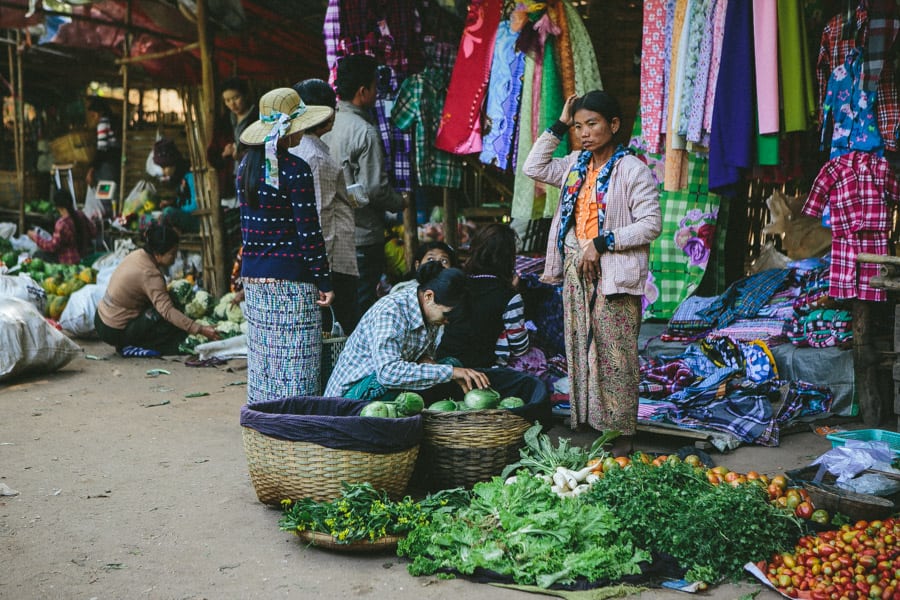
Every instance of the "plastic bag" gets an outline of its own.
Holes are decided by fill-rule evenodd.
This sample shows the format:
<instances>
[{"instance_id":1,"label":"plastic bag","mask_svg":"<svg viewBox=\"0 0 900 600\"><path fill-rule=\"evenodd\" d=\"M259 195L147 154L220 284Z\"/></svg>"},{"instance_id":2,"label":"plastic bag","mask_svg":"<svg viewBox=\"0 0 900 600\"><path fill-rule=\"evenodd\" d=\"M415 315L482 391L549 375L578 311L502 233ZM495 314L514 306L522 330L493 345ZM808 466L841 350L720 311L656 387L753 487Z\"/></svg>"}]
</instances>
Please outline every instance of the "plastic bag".
<instances>
[{"instance_id":1,"label":"plastic bag","mask_svg":"<svg viewBox=\"0 0 900 600\"><path fill-rule=\"evenodd\" d=\"M77 337L90 337L95 334L94 319L97 307L105 292L106 286L102 287L96 284L89 284L71 294L59 319L59 323L62 328Z\"/></svg>"},{"instance_id":2,"label":"plastic bag","mask_svg":"<svg viewBox=\"0 0 900 600\"><path fill-rule=\"evenodd\" d=\"M47 322L40 311L27 301L15 298L0 298L0 348L4 348L0 355L0 380L31 372L48 373L63 367L81 352L81 348L71 340Z\"/></svg>"},{"instance_id":3,"label":"plastic bag","mask_svg":"<svg viewBox=\"0 0 900 600\"><path fill-rule=\"evenodd\" d=\"M880 474L867 473L844 482L838 482L837 486L843 489L862 494L868 494L880 496L890 496L900 491L900 481L895 480ZM896 473L897 471L891 470Z\"/></svg>"},{"instance_id":4,"label":"plastic bag","mask_svg":"<svg viewBox=\"0 0 900 600\"><path fill-rule=\"evenodd\" d=\"M148 175L157 179L162 178L163 174L163 169L153 161L153 150L151 149L145 163L145 170ZM157 141L161 138L157 135Z\"/></svg>"},{"instance_id":5,"label":"plastic bag","mask_svg":"<svg viewBox=\"0 0 900 600\"><path fill-rule=\"evenodd\" d=\"M18 276L10 275L0 275L0 301L7 299L16 299L28 302L43 314L46 301L46 293L42 286L36 282L27 274L21 272Z\"/></svg>"},{"instance_id":6,"label":"plastic bag","mask_svg":"<svg viewBox=\"0 0 900 600\"><path fill-rule=\"evenodd\" d=\"M121 215L128 216L140 212L147 200L151 200L156 193L156 187L150 182L141 178L135 185L124 200Z\"/></svg>"},{"instance_id":7,"label":"plastic bag","mask_svg":"<svg viewBox=\"0 0 900 600\"><path fill-rule=\"evenodd\" d=\"M894 453L888 443L879 441L863 441L850 439L844 445L833 448L816 459L810 465L821 465L837 478L838 483L846 482L865 470L871 468L890 471Z\"/></svg>"},{"instance_id":8,"label":"plastic bag","mask_svg":"<svg viewBox=\"0 0 900 600\"><path fill-rule=\"evenodd\" d=\"M247 356L247 338L245 334L243 334L220 340L212 341L197 345L195 348L200 360L206 360L213 357L223 359L227 359Z\"/></svg>"},{"instance_id":9,"label":"plastic bag","mask_svg":"<svg viewBox=\"0 0 900 600\"><path fill-rule=\"evenodd\" d=\"M83 213L90 219L97 219L101 220L105 217L105 212L103 204L96 196L96 188L93 186L88 186L85 197Z\"/></svg>"}]
</instances>

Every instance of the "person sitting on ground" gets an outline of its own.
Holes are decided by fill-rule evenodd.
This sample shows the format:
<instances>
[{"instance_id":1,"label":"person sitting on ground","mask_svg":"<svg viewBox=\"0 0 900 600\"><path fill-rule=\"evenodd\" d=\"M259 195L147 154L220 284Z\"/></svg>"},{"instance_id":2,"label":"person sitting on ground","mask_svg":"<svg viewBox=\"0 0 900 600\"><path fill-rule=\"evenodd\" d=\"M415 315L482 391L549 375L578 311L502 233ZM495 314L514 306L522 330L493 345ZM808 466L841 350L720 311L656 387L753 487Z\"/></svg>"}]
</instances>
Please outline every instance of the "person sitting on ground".
<instances>
[{"instance_id":1,"label":"person sitting on ground","mask_svg":"<svg viewBox=\"0 0 900 600\"><path fill-rule=\"evenodd\" d=\"M56 262L64 264L76 264L92 252L92 241L96 233L93 222L81 211L75 208L74 199L70 191L63 189L56 189L53 198L53 203L60 216L56 221L52 237L43 237L33 229L28 231L27 235L37 245L39 249L34 256L49 262Z\"/></svg>"},{"instance_id":2,"label":"person sitting on ground","mask_svg":"<svg viewBox=\"0 0 900 600\"><path fill-rule=\"evenodd\" d=\"M107 290L98 305L94 320L95 328L101 340L113 346L124 356L150 356L181 354L179 347L189 334L200 334L211 340L218 340L220 336L211 325L202 325L188 317L175 307L168 292L163 270L172 266L178 253L179 235L172 227L153 223L143 233L144 247L128 254L112 273Z\"/></svg>"},{"instance_id":3,"label":"person sitting on ground","mask_svg":"<svg viewBox=\"0 0 900 600\"><path fill-rule=\"evenodd\" d=\"M448 320L450 313L464 300L466 275L458 269L445 269L440 262L432 261L421 265L417 273L418 285L381 298L364 314L340 355L324 392L325 396L369 400L390 400L402 391L415 390L422 394L428 403L441 399L428 392L441 383L451 383L465 392L475 388L486 388L491 384L485 373L449 364L438 364L434 359L436 340L441 328Z\"/></svg>"},{"instance_id":4,"label":"person sitting on ground","mask_svg":"<svg viewBox=\"0 0 900 600\"><path fill-rule=\"evenodd\" d=\"M419 245L414 255L413 268L404 276L402 280L392 286L389 293L396 293L408 287L417 285L416 276L417 271L421 265L427 262L435 261L439 262L446 268L455 268L459 266L456 254L450 246L441 241L427 241Z\"/></svg>"},{"instance_id":5,"label":"person sitting on ground","mask_svg":"<svg viewBox=\"0 0 900 600\"><path fill-rule=\"evenodd\" d=\"M197 209L197 204L194 175L190 170L190 164L183 156L172 139L162 138L155 142L153 149L153 162L163 170L162 182L168 186L174 189L174 197L164 197L159 204L163 210L159 222L169 225L182 233L195 233L199 231L199 219L193 214Z\"/></svg>"}]
</instances>

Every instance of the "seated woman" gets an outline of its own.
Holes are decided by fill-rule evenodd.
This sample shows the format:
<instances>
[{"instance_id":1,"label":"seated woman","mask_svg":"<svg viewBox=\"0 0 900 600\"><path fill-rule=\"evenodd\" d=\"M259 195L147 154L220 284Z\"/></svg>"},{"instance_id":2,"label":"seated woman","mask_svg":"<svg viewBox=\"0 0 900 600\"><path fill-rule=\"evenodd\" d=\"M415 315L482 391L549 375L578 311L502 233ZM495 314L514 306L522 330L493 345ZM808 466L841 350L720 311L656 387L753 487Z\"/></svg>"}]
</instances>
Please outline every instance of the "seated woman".
<instances>
[{"instance_id":1,"label":"seated woman","mask_svg":"<svg viewBox=\"0 0 900 600\"><path fill-rule=\"evenodd\" d=\"M442 398L428 392L436 385L453 382L456 388L466 392L471 389L488 387L490 382L485 374L471 369L435 362L434 353L437 336L453 310L464 299L466 280L464 273L457 269L445 269L439 261L422 263L417 273L418 285L381 298L364 314L340 355L324 392L325 396L370 400L391 399L402 391L415 390L422 394L427 404Z\"/></svg>"},{"instance_id":2,"label":"seated woman","mask_svg":"<svg viewBox=\"0 0 900 600\"><path fill-rule=\"evenodd\" d=\"M396 293L408 287L408 286L417 286L416 273L420 266L427 262L436 261L442 264L446 268L453 268L458 267L458 263L456 254L450 246L441 241L429 241L420 244L415 252L413 266L412 270L406 274L402 280L397 283L390 289L390 293Z\"/></svg>"},{"instance_id":3,"label":"seated woman","mask_svg":"<svg viewBox=\"0 0 900 600\"><path fill-rule=\"evenodd\" d=\"M481 369L489 376L491 387L503 396L521 397L526 406L514 411L530 421L539 420L546 425L551 425L551 409L547 386L539 377L504 366L511 357L524 355L529 349L529 337L524 321L524 300L515 288L517 277L515 273L516 234L507 224L491 224L477 230L470 247L470 255L464 268L468 276L466 299L459 309L459 314L445 327L436 355L439 360L454 359L465 367Z\"/></svg>"},{"instance_id":4,"label":"seated woman","mask_svg":"<svg viewBox=\"0 0 900 600\"><path fill-rule=\"evenodd\" d=\"M34 230L28 231L28 237L38 246L39 250L34 256L50 262L56 262L64 264L77 264L92 251L92 241L96 233L93 222L81 211L75 208L74 199L70 191L63 189L57 189L53 197L53 203L60 215L55 224L53 235L49 238L43 237Z\"/></svg>"},{"instance_id":5,"label":"seated woman","mask_svg":"<svg viewBox=\"0 0 900 600\"><path fill-rule=\"evenodd\" d=\"M173 264L178 252L179 236L174 229L165 225L153 224L143 232L144 247L128 254L116 268L110 279L107 290L98 305L94 321L99 338L114 347L124 356L154 356L180 353L179 346L189 334L200 334L211 340L219 340L219 335L212 326L199 324L176 309L168 293L163 271Z\"/></svg>"},{"instance_id":6,"label":"seated woman","mask_svg":"<svg viewBox=\"0 0 900 600\"><path fill-rule=\"evenodd\" d=\"M162 200L160 205L163 209L160 222L174 228L183 233L195 233L199 231L199 219L193 214L197 209L196 193L193 173L190 170L190 164L182 155L173 141L166 138L161 138L155 142L153 150L153 162L163 170L162 182L174 187L174 199L168 198Z\"/></svg>"}]
</instances>

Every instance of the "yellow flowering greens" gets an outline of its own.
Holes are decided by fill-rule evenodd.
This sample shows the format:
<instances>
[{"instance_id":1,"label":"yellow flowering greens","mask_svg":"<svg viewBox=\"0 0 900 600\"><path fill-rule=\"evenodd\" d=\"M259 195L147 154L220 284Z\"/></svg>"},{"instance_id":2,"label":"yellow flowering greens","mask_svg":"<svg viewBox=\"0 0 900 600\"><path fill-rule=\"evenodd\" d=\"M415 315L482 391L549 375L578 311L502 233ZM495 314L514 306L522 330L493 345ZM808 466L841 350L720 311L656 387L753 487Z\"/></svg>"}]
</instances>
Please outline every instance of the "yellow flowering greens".
<instances>
[{"instance_id":1,"label":"yellow flowering greens","mask_svg":"<svg viewBox=\"0 0 900 600\"><path fill-rule=\"evenodd\" d=\"M337 543L351 543L361 541L373 541L389 535L403 536L416 527L428 524L430 515L445 507L449 509L459 503L454 497L465 492L461 490L449 490L430 496L419 502L415 502L408 495L396 503L391 500L385 492L377 490L369 483L353 484L343 483L341 496L329 502L318 502L308 498L298 501L282 500L283 514L278 524L281 530L298 532L307 530L331 535Z\"/></svg>"}]
</instances>

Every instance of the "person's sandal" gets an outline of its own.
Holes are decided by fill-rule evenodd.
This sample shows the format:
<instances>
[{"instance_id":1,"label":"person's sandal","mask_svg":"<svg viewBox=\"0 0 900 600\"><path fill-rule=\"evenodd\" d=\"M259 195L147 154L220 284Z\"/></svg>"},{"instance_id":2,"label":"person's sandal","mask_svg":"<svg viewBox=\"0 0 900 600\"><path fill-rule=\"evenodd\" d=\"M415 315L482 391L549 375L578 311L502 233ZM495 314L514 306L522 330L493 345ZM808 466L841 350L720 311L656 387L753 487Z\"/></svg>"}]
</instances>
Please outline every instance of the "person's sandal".
<instances>
[{"instance_id":1,"label":"person's sandal","mask_svg":"<svg viewBox=\"0 0 900 600\"><path fill-rule=\"evenodd\" d=\"M155 350L129 345L120 349L119 352L123 357L139 357L143 358L152 357L157 357L162 356L160 352Z\"/></svg>"}]
</instances>

